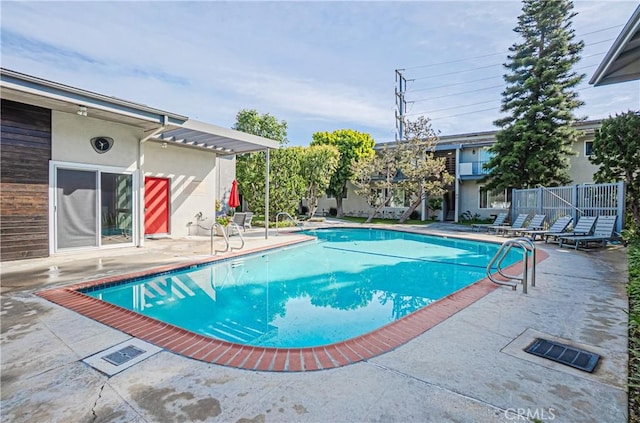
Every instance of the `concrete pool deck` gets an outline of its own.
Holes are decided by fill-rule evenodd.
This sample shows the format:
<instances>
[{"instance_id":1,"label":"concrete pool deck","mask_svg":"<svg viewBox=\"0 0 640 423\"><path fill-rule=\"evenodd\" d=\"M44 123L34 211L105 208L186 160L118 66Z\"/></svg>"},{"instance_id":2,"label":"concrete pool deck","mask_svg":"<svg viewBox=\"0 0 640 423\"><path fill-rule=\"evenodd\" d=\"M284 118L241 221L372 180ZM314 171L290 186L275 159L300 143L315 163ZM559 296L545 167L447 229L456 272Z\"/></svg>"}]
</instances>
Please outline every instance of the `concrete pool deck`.
<instances>
[{"instance_id":1,"label":"concrete pool deck","mask_svg":"<svg viewBox=\"0 0 640 423\"><path fill-rule=\"evenodd\" d=\"M627 422L627 340L626 251L618 246L587 252L535 243L550 256L537 267L537 285L526 295L501 286L411 341L387 353L340 368L302 373L279 373L242 370L197 361L160 349L118 372L97 371L88 358L120 344L137 341L125 334L34 295L39 290L163 266L202 260L210 252L208 239L148 240L144 248L129 248L2 263L1 356L1 421L94 422L170 422L179 421L262 422L461 421L468 422L523 421L527 418L563 422ZM590 374L522 352L539 335L603 355L594 373ZM413 227L416 231L501 241L505 238L463 231L459 226L437 224L424 227ZM260 230L248 233L246 250L289 241L299 235L271 236L267 241Z\"/></svg>"}]
</instances>

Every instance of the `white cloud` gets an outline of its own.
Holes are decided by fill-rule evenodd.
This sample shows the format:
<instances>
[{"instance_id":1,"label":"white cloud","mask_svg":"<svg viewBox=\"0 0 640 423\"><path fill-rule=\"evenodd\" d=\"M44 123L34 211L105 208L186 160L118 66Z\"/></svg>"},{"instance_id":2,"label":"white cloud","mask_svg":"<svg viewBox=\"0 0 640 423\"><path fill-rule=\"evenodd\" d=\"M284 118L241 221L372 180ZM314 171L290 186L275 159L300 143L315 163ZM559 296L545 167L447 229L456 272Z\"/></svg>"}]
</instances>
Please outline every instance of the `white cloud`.
<instances>
[{"instance_id":1,"label":"white cloud","mask_svg":"<svg viewBox=\"0 0 640 423\"><path fill-rule=\"evenodd\" d=\"M407 100L432 99L411 105L412 112L431 111L434 127L444 134L493 130L492 122L500 116L498 111L478 111L492 106L499 107L501 88L474 91L503 83L501 63L506 60L506 49L517 39L512 30L522 7L520 2L454 2L138 2L4 2L2 17L2 62L4 67L176 112L224 126L231 126L240 108L254 108L289 122L290 138L306 144L314 131L348 128L367 131L384 141L394 137L394 69L406 67L405 77L417 79L409 85L415 91L407 94ZM578 35L616 25L620 27L584 36L588 44L615 37L635 7L636 2L577 1L575 27ZM580 91L587 104L580 112L605 118L609 110L638 106L638 89L627 94L611 86ZM588 79L612 41L587 46L583 63ZM469 104L495 99L495 103L473 106ZM467 95L452 95L467 90Z\"/></svg>"}]
</instances>

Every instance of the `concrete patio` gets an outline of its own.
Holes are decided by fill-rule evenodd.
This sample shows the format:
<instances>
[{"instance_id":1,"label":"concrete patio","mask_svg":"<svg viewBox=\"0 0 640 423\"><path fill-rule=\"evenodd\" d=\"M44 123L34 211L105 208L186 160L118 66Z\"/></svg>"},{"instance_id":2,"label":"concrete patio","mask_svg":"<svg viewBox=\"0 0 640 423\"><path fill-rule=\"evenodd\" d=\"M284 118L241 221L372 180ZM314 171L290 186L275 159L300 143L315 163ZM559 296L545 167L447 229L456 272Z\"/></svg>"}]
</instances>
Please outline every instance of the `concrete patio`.
<instances>
[{"instance_id":1,"label":"concrete patio","mask_svg":"<svg viewBox=\"0 0 640 423\"><path fill-rule=\"evenodd\" d=\"M161 350L110 376L82 360L129 340L130 336L51 303L33 294L38 290L176 263L187 263L207 257L210 243L206 238L148 240L143 248L129 248L2 263L1 350L1 421L22 422L474 422L546 421L565 422L627 422L627 341L626 250L620 246L586 252L537 243L550 256L538 265L536 287L530 287L528 295L502 286L415 339L390 352L362 362L335 369L300 373L281 373L241 370L200 362ZM525 353L523 349L539 336L576 346L603 356L592 374ZM410 229L426 233L503 241L491 235L472 233L457 225L438 224ZM264 237L263 229L248 232L246 250L293 240L298 234Z\"/></svg>"}]
</instances>

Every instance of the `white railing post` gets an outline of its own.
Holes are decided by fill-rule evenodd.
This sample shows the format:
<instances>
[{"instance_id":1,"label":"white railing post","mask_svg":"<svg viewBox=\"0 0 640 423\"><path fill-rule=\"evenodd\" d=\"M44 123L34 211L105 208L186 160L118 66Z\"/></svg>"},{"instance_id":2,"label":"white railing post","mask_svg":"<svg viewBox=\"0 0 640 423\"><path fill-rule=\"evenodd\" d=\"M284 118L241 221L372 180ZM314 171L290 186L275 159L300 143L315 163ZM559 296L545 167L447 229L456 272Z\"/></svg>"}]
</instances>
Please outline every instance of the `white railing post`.
<instances>
[{"instance_id":1,"label":"white railing post","mask_svg":"<svg viewBox=\"0 0 640 423\"><path fill-rule=\"evenodd\" d=\"M625 188L626 190L625 182L621 180L617 184L617 212L618 218L616 222L616 228L618 233L620 233L624 227L625 213L626 206L625 201L626 195Z\"/></svg>"}]
</instances>

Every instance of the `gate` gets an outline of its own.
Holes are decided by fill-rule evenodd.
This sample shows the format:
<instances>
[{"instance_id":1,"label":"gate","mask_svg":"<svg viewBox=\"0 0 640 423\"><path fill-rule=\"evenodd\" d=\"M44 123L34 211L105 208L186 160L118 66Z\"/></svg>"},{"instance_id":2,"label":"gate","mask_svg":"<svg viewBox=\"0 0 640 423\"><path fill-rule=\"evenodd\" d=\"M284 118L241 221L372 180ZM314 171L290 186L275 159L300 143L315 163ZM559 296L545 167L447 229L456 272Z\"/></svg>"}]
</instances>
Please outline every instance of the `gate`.
<instances>
[{"instance_id":1,"label":"gate","mask_svg":"<svg viewBox=\"0 0 640 423\"><path fill-rule=\"evenodd\" d=\"M560 216L569 215L573 217L574 224L582 216L617 215L616 232L620 233L624 226L625 202L624 182L620 181L615 183L595 184L587 184L557 187L541 187L529 189L513 189L512 194L512 216L522 213L535 214L545 214L549 223L553 222Z\"/></svg>"}]
</instances>

